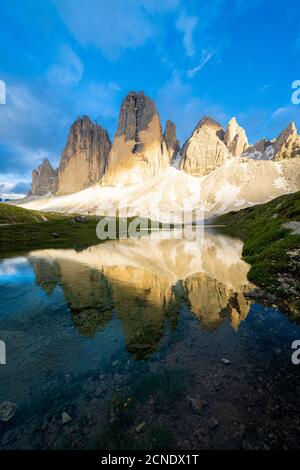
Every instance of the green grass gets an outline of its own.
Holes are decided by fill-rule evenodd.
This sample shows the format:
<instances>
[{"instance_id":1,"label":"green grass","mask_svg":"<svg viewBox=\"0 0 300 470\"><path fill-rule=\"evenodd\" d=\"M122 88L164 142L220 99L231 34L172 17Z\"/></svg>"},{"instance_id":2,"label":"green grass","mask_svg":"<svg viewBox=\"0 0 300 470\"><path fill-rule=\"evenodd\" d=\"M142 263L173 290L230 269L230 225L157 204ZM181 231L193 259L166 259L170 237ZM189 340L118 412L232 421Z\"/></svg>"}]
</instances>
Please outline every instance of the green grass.
<instances>
[{"instance_id":1,"label":"green grass","mask_svg":"<svg viewBox=\"0 0 300 470\"><path fill-rule=\"evenodd\" d=\"M37 211L25 209L15 206L7 204L1 203L0 206L0 224L10 224L25 223L29 223L44 222L45 218L50 219L62 217L58 214L52 213L42 213Z\"/></svg>"},{"instance_id":2,"label":"green grass","mask_svg":"<svg viewBox=\"0 0 300 470\"><path fill-rule=\"evenodd\" d=\"M4 204L0 204L0 224L8 224L0 226L0 257L35 249L46 248L57 248L70 247L79 248L88 245L99 243L99 240L96 235L96 228L98 221L96 218L88 217L84 223L74 223L73 218L74 216L55 213L42 213Z\"/></svg>"},{"instance_id":3,"label":"green grass","mask_svg":"<svg viewBox=\"0 0 300 470\"><path fill-rule=\"evenodd\" d=\"M85 223L74 222L75 213L66 215L52 212L41 212L25 209L19 207L1 203L0 206L0 258L36 249L51 248L72 248L80 250L90 245L94 245L101 242L97 236L96 228L101 217L85 216ZM151 227L151 221L147 219L139 219L143 227ZM128 225L136 218L133 217L126 219L125 230ZM116 235L118 235L121 219L117 219ZM164 228L163 224L157 222L157 228Z\"/></svg>"},{"instance_id":4,"label":"green grass","mask_svg":"<svg viewBox=\"0 0 300 470\"><path fill-rule=\"evenodd\" d=\"M252 266L248 275L249 280L265 290L275 295L291 313L298 317L300 310L300 258L296 251L300 246L300 236L295 234L289 229L283 227L284 223L292 221L300 221L300 191L291 195L286 195L275 199L268 203L245 209L238 212L232 212L218 217L214 223L227 225L222 231L228 234L239 237L244 241L243 258Z\"/></svg>"}]
</instances>

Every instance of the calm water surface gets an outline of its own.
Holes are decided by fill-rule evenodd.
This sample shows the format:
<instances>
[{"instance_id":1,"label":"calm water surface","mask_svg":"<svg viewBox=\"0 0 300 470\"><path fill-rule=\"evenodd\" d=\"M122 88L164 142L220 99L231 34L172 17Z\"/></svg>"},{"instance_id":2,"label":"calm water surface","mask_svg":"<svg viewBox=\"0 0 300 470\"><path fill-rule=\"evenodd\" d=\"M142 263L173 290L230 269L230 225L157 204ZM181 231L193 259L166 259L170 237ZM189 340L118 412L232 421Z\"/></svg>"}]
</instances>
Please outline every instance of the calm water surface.
<instances>
[{"instance_id":1,"label":"calm water surface","mask_svg":"<svg viewBox=\"0 0 300 470\"><path fill-rule=\"evenodd\" d=\"M245 294L251 289L247 280L249 266L241 260L242 242L206 230L204 237L197 241L158 239L146 236L142 239L113 241L82 250L54 249L35 251L25 256L6 259L0 263L0 339L6 343L7 363L0 366L0 402L9 401L18 405L15 415L7 422L0 422L0 448L52 448L148 448L165 449L171 447L191 449L212 448L294 448L299 446L300 366L292 365L291 358L293 341L300 338L300 328L277 309L250 302ZM62 422L63 411L71 418L67 424Z\"/></svg>"}]
</instances>

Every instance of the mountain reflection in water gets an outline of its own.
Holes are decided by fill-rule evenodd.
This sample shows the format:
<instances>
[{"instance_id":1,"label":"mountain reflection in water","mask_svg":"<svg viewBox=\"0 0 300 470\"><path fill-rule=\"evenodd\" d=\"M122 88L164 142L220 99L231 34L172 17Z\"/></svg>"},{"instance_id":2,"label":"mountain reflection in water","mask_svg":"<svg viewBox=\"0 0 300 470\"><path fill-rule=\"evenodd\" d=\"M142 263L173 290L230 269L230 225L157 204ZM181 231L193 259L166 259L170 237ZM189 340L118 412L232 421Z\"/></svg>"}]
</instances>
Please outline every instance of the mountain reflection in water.
<instances>
[{"instance_id":1,"label":"mountain reflection in water","mask_svg":"<svg viewBox=\"0 0 300 470\"><path fill-rule=\"evenodd\" d=\"M126 349L136 359L144 359L156 350L166 328L175 329L179 319L179 307L184 301L199 320L203 329L210 331L217 329L228 318L234 330L238 329L240 322L246 318L250 307L249 301L245 299L244 294L248 287L247 274L249 267L241 258L242 242L205 230L203 237L196 241L169 239L161 239L161 232L155 237L146 236L141 239L134 239L111 241L79 251L61 249L54 249L35 251L29 254L28 258L34 270L36 284L50 295L57 285L61 287L70 310L74 324L80 334L85 337L93 337L95 333L104 329L115 315L120 323L125 340Z\"/></svg>"}]
</instances>

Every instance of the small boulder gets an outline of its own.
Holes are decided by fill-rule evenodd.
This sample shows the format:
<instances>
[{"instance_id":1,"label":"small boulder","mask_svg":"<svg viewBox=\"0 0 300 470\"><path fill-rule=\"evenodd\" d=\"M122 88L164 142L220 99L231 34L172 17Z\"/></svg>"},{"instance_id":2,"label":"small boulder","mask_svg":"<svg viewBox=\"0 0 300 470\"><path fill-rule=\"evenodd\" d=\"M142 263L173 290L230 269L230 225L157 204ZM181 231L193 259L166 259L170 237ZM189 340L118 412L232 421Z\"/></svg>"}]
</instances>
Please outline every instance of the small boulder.
<instances>
[{"instance_id":1,"label":"small boulder","mask_svg":"<svg viewBox=\"0 0 300 470\"><path fill-rule=\"evenodd\" d=\"M137 433L140 433L144 428L146 424L147 423L143 422L141 423L138 425L137 425L135 429Z\"/></svg>"},{"instance_id":2,"label":"small boulder","mask_svg":"<svg viewBox=\"0 0 300 470\"><path fill-rule=\"evenodd\" d=\"M78 216L74 216L72 220L75 223L85 223L87 222L87 218L86 217L81 215L76 215Z\"/></svg>"},{"instance_id":3,"label":"small boulder","mask_svg":"<svg viewBox=\"0 0 300 470\"><path fill-rule=\"evenodd\" d=\"M231 364L230 360L226 359L227 358L222 358L222 362L224 365L228 365Z\"/></svg>"},{"instance_id":4,"label":"small boulder","mask_svg":"<svg viewBox=\"0 0 300 470\"><path fill-rule=\"evenodd\" d=\"M209 428L213 430L217 428L219 426L219 422L213 417L211 417L208 422L208 424Z\"/></svg>"},{"instance_id":5,"label":"small boulder","mask_svg":"<svg viewBox=\"0 0 300 470\"><path fill-rule=\"evenodd\" d=\"M0 421L5 422L11 420L16 413L18 409L18 407L15 403L8 401L4 401L0 406Z\"/></svg>"},{"instance_id":6,"label":"small boulder","mask_svg":"<svg viewBox=\"0 0 300 470\"><path fill-rule=\"evenodd\" d=\"M193 398L188 396L187 398L188 402L192 409L194 413L199 414L201 414L206 406L208 405L208 402L199 398Z\"/></svg>"},{"instance_id":7,"label":"small boulder","mask_svg":"<svg viewBox=\"0 0 300 470\"><path fill-rule=\"evenodd\" d=\"M62 417L62 424L64 425L68 423L72 420L72 418L67 412L63 411L62 415L61 419Z\"/></svg>"}]
</instances>

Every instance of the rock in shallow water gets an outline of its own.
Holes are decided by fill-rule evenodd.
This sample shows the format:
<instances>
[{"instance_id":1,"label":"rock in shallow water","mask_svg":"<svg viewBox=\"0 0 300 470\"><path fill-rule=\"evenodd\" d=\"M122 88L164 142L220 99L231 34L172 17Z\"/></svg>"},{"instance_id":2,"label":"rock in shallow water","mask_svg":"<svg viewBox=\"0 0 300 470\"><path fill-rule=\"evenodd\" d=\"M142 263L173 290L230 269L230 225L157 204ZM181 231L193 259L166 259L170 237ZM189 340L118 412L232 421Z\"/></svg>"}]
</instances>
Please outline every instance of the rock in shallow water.
<instances>
[{"instance_id":1,"label":"rock in shallow water","mask_svg":"<svg viewBox=\"0 0 300 470\"><path fill-rule=\"evenodd\" d=\"M62 424L64 425L68 423L72 420L72 418L69 414L64 411L62 414Z\"/></svg>"},{"instance_id":2,"label":"rock in shallow water","mask_svg":"<svg viewBox=\"0 0 300 470\"><path fill-rule=\"evenodd\" d=\"M8 401L4 401L0 406L0 421L5 422L11 420L16 413L18 409L18 407L15 403Z\"/></svg>"}]
</instances>

